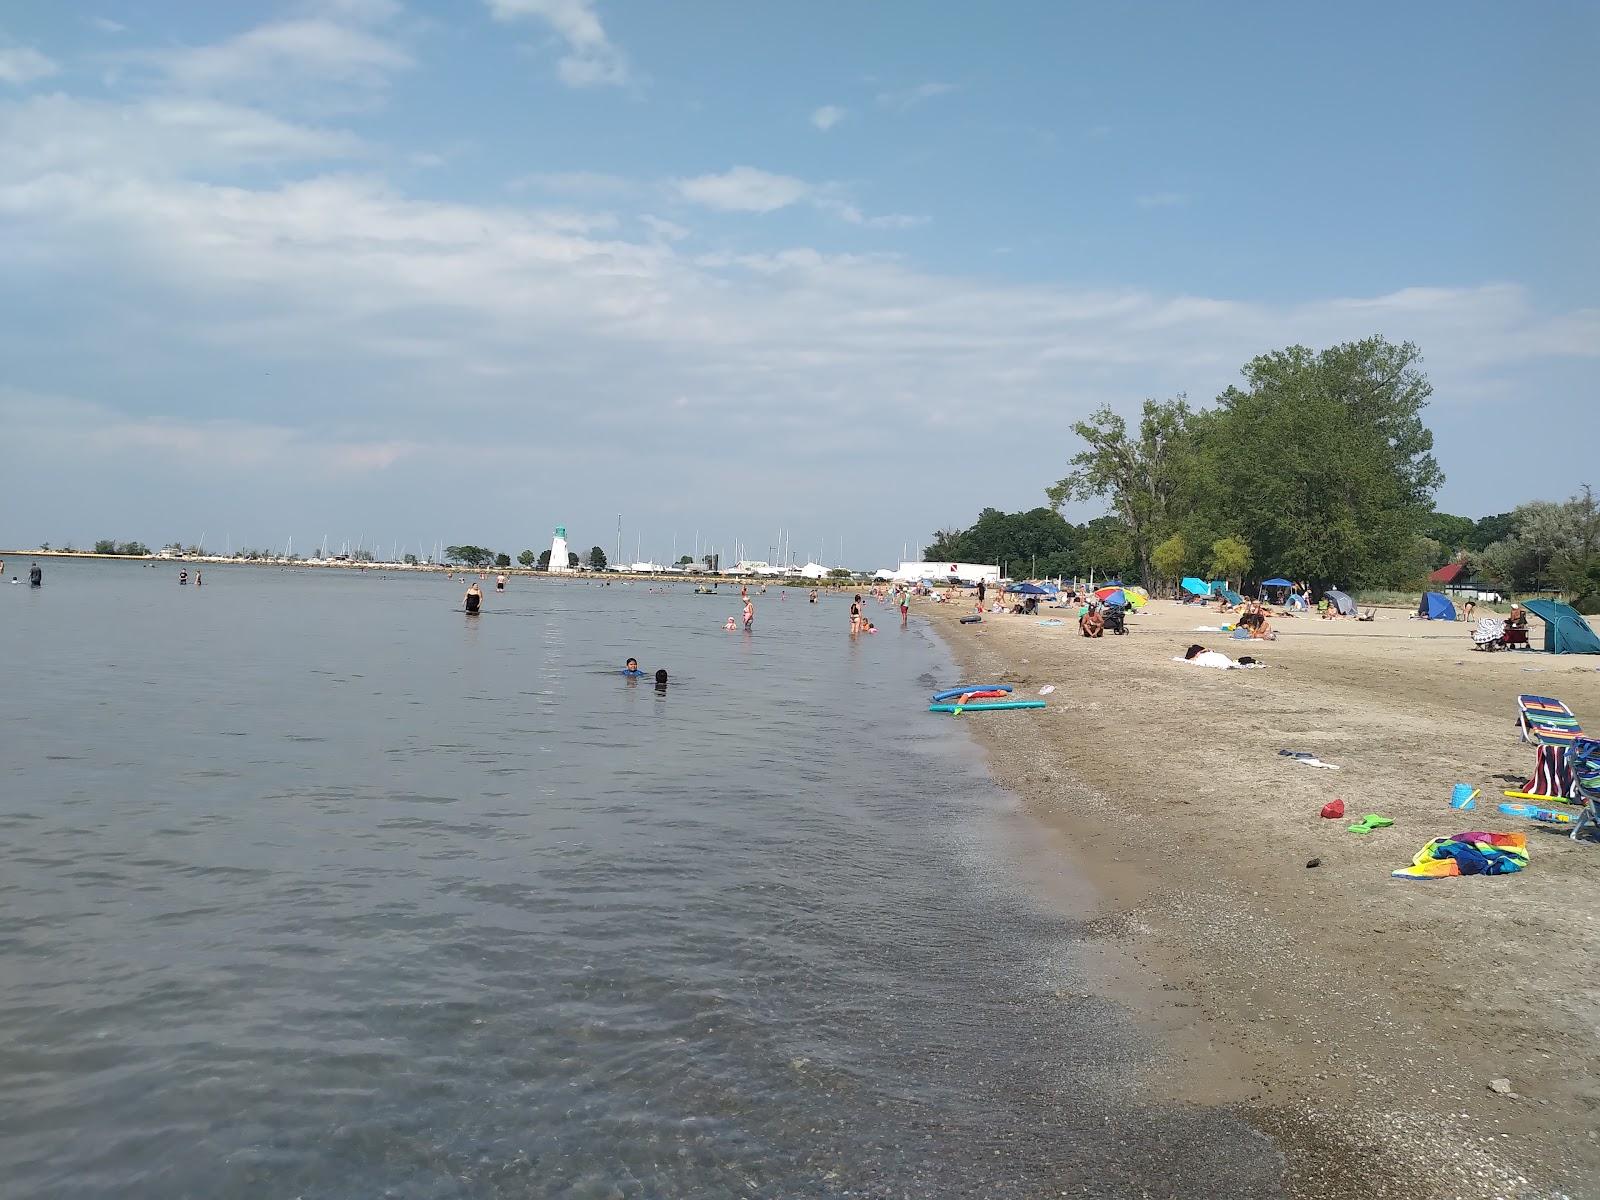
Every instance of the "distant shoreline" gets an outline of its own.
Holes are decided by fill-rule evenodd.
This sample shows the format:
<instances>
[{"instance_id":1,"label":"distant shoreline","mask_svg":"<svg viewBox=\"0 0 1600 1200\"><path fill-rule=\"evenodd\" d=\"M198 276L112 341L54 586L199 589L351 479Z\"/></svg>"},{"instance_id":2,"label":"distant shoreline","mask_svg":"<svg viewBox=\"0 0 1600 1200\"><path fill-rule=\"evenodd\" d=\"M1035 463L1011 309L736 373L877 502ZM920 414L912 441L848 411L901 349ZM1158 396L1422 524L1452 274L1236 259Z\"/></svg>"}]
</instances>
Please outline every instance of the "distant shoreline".
<instances>
[{"instance_id":1,"label":"distant shoreline","mask_svg":"<svg viewBox=\"0 0 1600 1200\"><path fill-rule=\"evenodd\" d=\"M639 573L614 569L555 572L516 565L500 567L470 567L463 565L417 564L313 560L250 559L218 555L191 556L127 555L70 550L0 549L0 560L8 561L26 558L78 559L183 566L195 564L239 566L260 568L439 573L455 574L476 573L565 580L625 579L658 582L707 582L723 585L764 584L768 586L844 589L874 586L871 582L853 579L809 579L799 576L750 576L707 573Z\"/></svg>"}]
</instances>

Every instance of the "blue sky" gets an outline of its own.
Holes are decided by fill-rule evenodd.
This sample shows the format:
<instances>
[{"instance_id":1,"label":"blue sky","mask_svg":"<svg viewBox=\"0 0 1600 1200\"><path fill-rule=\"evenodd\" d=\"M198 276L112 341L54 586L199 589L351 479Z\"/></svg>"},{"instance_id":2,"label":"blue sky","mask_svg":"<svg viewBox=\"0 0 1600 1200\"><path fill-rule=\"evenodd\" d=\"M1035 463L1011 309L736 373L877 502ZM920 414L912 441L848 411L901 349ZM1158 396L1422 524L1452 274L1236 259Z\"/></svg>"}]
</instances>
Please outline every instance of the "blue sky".
<instances>
[{"instance_id":1,"label":"blue sky","mask_svg":"<svg viewBox=\"0 0 1600 1200\"><path fill-rule=\"evenodd\" d=\"M115 537L309 548L320 539L542 547L560 522L578 543L612 545L621 512L628 545L659 558L699 537L763 558L783 527L797 552L873 567L985 505L1032 507L1075 449L1069 424L1104 402L1131 412L1144 396L1214 397L1251 355L1295 342L1316 346L1373 333L1419 342L1436 391L1429 418L1447 477L1440 507L1476 516L1595 481L1585 439L1546 436L1552 418L1593 429L1600 369L1599 93L1589 59L1600 38L1600 8L1591 5L1219 6L633 3L598 0L339 0L217 5L152 2L10 6L0 16L0 285L2 545Z\"/></svg>"}]
</instances>

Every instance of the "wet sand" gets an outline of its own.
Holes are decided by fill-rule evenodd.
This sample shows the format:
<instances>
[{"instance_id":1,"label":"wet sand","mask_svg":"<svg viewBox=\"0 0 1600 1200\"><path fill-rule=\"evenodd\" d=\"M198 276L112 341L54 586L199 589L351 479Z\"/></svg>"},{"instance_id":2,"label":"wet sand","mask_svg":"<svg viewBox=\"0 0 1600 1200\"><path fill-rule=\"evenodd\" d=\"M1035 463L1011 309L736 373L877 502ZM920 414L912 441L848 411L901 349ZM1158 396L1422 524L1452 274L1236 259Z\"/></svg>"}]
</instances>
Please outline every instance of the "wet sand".
<instances>
[{"instance_id":1,"label":"wet sand","mask_svg":"<svg viewBox=\"0 0 1600 1200\"><path fill-rule=\"evenodd\" d=\"M970 680L1005 680L1027 695L1054 683L1048 710L961 715L961 719L988 750L997 782L1019 793L1047 831L1057 869L1034 866L1041 887L1068 887L1080 872L1098 890L1111 940L1099 967L1103 983L1155 1029L1165 1050L1136 1083L1151 1096L1237 1107L1281 1146L1293 1196L1600 1196L1600 842L1571 842L1565 830L1499 814L1495 805L1530 773L1535 753L1516 736L1515 697L1523 691L1560 697L1590 726L1600 726L1600 662L1592 657L1473 651L1466 623L1417 622L1389 609L1371 623L1278 618L1279 641L1245 643L1193 629L1229 618L1157 600L1132 619L1127 636L1083 639L1067 611L957 623L964 609L921 601L917 609L949 643ZM1517 876L1419 881L1390 878L1429 838L1477 828L1528 832L1532 865ZM1261 671L1218 671L1170 661L1192 641L1270 664ZM1475 812L1451 811L1447 800L1456 781L1482 788ZM1395 826L1359 837L1345 827L1369 811L1395 818ZM1278 749L1309 750L1341 770L1318 770L1278 755ZM1344 820L1321 820L1320 806L1338 796L1347 804ZM1489 1090L1495 1078L1509 1078L1514 1097Z\"/></svg>"}]
</instances>

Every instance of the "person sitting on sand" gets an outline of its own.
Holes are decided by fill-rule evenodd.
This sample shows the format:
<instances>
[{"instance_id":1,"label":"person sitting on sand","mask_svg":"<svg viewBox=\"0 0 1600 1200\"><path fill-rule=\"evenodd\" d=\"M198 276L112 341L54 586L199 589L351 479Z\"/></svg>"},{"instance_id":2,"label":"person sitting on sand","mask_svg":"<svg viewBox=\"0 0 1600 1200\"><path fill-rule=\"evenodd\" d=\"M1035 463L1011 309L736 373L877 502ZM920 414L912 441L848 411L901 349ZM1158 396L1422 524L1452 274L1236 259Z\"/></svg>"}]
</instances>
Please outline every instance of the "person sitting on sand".
<instances>
[{"instance_id":1,"label":"person sitting on sand","mask_svg":"<svg viewBox=\"0 0 1600 1200\"><path fill-rule=\"evenodd\" d=\"M1321 619L1332 619L1337 615L1336 611L1330 601L1325 597L1318 601L1318 611Z\"/></svg>"},{"instance_id":2,"label":"person sitting on sand","mask_svg":"<svg viewBox=\"0 0 1600 1200\"><path fill-rule=\"evenodd\" d=\"M1519 604L1514 604L1505 620L1505 628L1510 629L1527 629L1527 620L1524 611Z\"/></svg>"},{"instance_id":3,"label":"person sitting on sand","mask_svg":"<svg viewBox=\"0 0 1600 1200\"><path fill-rule=\"evenodd\" d=\"M1104 619L1100 611L1096 608L1091 608L1079 618L1080 633L1085 637L1098 638L1103 637L1104 627Z\"/></svg>"}]
</instances>

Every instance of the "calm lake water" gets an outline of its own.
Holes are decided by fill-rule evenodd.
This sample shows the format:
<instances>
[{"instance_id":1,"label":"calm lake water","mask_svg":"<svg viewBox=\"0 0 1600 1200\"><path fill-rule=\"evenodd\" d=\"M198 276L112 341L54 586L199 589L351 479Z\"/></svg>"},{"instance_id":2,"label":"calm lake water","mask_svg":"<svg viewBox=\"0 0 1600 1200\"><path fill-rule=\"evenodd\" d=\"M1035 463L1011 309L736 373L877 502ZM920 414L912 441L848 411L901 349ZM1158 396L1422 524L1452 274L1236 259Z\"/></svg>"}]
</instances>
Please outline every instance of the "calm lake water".
<instances>
[{"instance_id":1,"label":"calm lake water","mask_svg":"<svg viewBox=\"0 0 1600 1200\"><path fill-rule=\"evenodd\" d=\"M957 723L925 713L926 693L954 678L946 652L925 628L875 612L883 632L851 643L844 599L760 596L754 634L724 632L734 597L517 579L475 619L458 612L462 585L439 577L206 567L204 588L176 586L176 567L45 561L45 588L0 587L0 769L0 1195L8 1197L635 1197L1275 1195L1278 1161L1270 1146L1226 1114L1131 1104L1115 1081L1148 1052L1112 1003L1086 995L1073 958L1087 931L1026 893L1012 868L1031 827L995 788ZM615 673L628 654L673 677L665 696Z\"/></svg>"}]
</instances>

